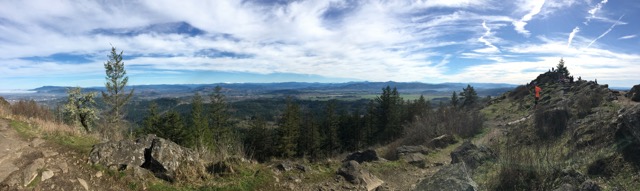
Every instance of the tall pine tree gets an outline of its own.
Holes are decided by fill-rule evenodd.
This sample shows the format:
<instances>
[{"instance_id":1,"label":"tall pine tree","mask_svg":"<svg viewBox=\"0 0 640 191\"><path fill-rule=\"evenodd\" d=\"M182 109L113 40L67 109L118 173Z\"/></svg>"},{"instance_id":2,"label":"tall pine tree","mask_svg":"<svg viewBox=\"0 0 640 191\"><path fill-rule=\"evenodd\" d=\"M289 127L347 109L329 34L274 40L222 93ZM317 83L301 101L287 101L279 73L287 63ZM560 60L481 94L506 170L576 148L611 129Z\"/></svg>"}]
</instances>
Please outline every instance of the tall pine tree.
<instances>
[{"instance_id":1,"label":"tall pine tree","mask_svg":"<svg viewBox=\"0 0 640 191\"><path fill-rule=\"evenodd\" d=\"M159 131L155 133L157 136L168 139L182 146L186 146L187 142L187 132L184 126L184 122L182 118L178 112L172 110L164 113L156 125Z\"/></svg>"},{"instance_id":2,"label":"tall pine tree","mask_svg":"<svg viewBox=\"0 0 640 191\"><path fill-rule=\"evenodd\" d=\"M274 155L274 149L275 151L274 142L274 136L271 129L268 129L266 121L260 118L256 118L252 120L250 128L245 140L245 150L255 159L259 161L266 161L270 157Z\"/></svg>"},{"instance_id":3,"label":"tall pine tree","mask_svg":"<svg viewBox=\"0 0 640 191\"><path fill-rule=\"evenodd\" d=\"M215 145L219 146L223 146L228 145L231 141L231 131L229 125L229 119L228 108L225 97L222 93L222 89L220 86L216 86L213 93L210 96L211 103L210 114L210 121L209 125L211 130L213 140Z\"/></svg>"},{"instance_id":4,"label":"tall pine tree","mask_svg":"<svg viewBox=\"0 0 640 191\"><path fill-rule=\"evenodd\" d=\"M566 68L565 63L563 59L561 57L561 59L556 67L557 69L556 71L561 75L566 78L569 78L570 74L567 67Z\"/></svg>"},{"instance_id":5,"label":"tall pine tree","mask_svg":"<svg viewBox=\"0 0 640 191\"><path fill-rule=\"evenodd\" d=\"M103 132L110 135L117 135L122 133L123 125L124 110L125 104L129 101L133 94L134 90L132 89L127 93L125 90L128 81L122 55L122 51L118 54L114 46L110 52L109 59L104 65L106 75L105 79L108 81L105 83L106 91L102 91L102 97L108 108L107 113L105 117L109 127L113 128L108 132Z\"/></svg>"},{"instance_id":6,"label":"tall pine tree","mask_svg":"<svg viewBox=\"0 0 640 191\"><path fill-rule=\"evenodd\" d=\"M279 132L278 130L279 137L278 150L283 157L291 157L296 154L297 144L301 122L300 113L300 109L298 105L291 99L293 98L288 98L287 105L279 124Z\"/></svg>"},{"instance_id":7,"label":"tall pine tree","mask_svg":"<svg viewBox=\"0 0 640 191\"><path fill-rule=\"evenodd\" d=\"M450 102L450 105L453 107L458 107L460 101L456 92L454 91L452 94Z\"/></svg>"},{"instance_id":8,"label":"tall pine tree","mask_svg":"<svg viewBox=\"0 0 640 191\"><path fill-rule=\"evenodd\" d=\"M193 129L189 132L192 146L198 149L209 148L212 146L210 141L212 136L209 128L208 127L208 123L207 118L203 115L204 111L203 106L203 100L202 96L198 93L193 96L192 103L191 118L190 127Z\"/></svg>"},{"instance_id":9,"label":"tall pine tree","mask_svg":"<svg viewBox=\"0 0 640 191\"><path fill-rule=\"evenodd\" d=\"M320 151L321 138L319 130L319 126L317 125L316 121L312 112L307 112L304 116L304 125L301 125L299 130L300 134L298 142L298 153L312 158L313 159L319 157Z\"/></svg>"},{"instance_id":10,"label":"tall pine tree","mask_svg":"<svg viewBox=\"0 0 640 191\"><path fill-rule=\"evenodd\" d=\"M323 144L323 150L327 151L327 154L331 156L339 149L340 145L338 134L338 130L340 123L339 117L336 112L336 100L330 100L327 104L325 111L325 122L323 126L324 137Z\"/></svg>"},{"instance_id":11,"label":"tall pine tree","mask_svg":"<svg viewBox=\"0 0 640 191\"><path fill-rule=\"evenodd\" d=\"M477 104L478 100L479 99L477 94L473 87L468 84L466 88L465 89L464 87L462 92L460 92L460 95L463 99L462 106L467 108L472 107L473 107Z\"/></svg>"},{"instance_id":12,"label":"tall pine tree","mask_svg":"<svg viewBox=\"0 0 640 191\"><path fill-rule=\"evenodd\" d=\"M376 133L378 138L381 143L387 143L401 136L403 132L401 124L402 110L402 100L396 88L391 89L389 85L388 87L382 89L383 91L381 95L376 98L377 105L378 107L376 112L378 120L378 127Z\"/></svg>"}]
</instances>

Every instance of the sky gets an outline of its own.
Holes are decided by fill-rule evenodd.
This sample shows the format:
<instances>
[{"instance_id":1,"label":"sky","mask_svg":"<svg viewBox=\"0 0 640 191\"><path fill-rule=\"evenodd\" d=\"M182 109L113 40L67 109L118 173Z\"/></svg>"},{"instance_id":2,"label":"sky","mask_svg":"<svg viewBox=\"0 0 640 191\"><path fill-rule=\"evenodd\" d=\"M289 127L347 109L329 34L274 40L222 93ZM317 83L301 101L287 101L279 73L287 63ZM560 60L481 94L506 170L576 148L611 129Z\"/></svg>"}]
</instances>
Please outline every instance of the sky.
<instances>
[{"instance_id":1,"label":"sky","mask_svg":"<svg viewBox=\"0 0 640 191\"><path fill-rule=\"evenodd\" d=\"M448 82L478 82L524 84L557 65L562 57L572 75L616 87L630 87L640 81L640 0L413 0L409 1L397 0L240 0L190 1L160 0L98 0L94 1L64 0L0 0L0 89L29 89L47 85L66 86L103 86L105 82L104 64L112 46L122 52L130 84L193 84L295 81L306 82L388 81L437 83Z\"/></svg>"}]
</instances>

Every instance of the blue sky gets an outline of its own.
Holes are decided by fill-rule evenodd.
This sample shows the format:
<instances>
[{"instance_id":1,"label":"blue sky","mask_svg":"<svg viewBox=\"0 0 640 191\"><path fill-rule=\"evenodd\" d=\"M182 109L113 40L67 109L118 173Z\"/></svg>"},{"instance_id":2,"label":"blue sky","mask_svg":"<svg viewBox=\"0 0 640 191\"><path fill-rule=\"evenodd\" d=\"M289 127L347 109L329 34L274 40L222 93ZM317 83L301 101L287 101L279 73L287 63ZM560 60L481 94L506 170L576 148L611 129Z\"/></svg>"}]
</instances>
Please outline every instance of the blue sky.
<instances>
[{"instance_id":1,"label":"blue sky","mask_svg":"<svg viewBox=\"0 0 640 191\"><path fill-rule=\"evenodd\" d=\"M315 82L378 81L415 81L432 83L449 82L488 82L524 84L557 64L562 57L573 75L620 87L629 87L640 82L640 1L632 0L417 0L352 1L320 0L284 1L280 0L210 1L174 1L170 0L124 1L35 1L0 1L0 89L27 89L47 85L72 86L102 86L104 82L104 64L112 45L124 52L125 65L132 84L166 84L234 82L275 82L292 81Z\"/></svg>"}]
</instances>

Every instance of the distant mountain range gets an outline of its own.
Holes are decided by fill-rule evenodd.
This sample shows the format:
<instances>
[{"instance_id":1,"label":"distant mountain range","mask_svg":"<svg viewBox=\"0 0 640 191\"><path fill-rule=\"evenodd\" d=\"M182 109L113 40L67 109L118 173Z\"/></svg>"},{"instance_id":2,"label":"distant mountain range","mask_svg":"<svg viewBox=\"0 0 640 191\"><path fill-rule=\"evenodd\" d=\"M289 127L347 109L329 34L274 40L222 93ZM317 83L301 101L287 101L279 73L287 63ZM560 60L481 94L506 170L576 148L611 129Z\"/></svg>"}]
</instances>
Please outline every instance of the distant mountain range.
<instances>
[{"instance_id":1,"label":"distant mountain range","mask_svg":"<svg viewBox=\"0 0 640 191\"><path fill-rule=\"evenodd\" d=\"M217 86L221 86L226 94L234 95L261 94L281 94L285 93L324 92L340 93L342 92L377 93L381 92L381 89L387 86L396 87L400 93L409 94L449 94L453 91L460 91L468 85L465 83L441 83L437 84L414 82L390 82L356 82L334 83L318 83L296 82L268 83L228 83L206 84L186 84L164 85L135 85L129 87L135 89L136 94L140 96L151 96L168 95L202 93L211 92ZM491 95L491 97L512 89L518 85L499 83L470 83L481 96ZM31 90L37 93L58 94L63 94L71 87L53 86L44 86ZM86 92L95 92L104 91L105 87L88 87L82 89Z\"/></svg>"}]
</instances>

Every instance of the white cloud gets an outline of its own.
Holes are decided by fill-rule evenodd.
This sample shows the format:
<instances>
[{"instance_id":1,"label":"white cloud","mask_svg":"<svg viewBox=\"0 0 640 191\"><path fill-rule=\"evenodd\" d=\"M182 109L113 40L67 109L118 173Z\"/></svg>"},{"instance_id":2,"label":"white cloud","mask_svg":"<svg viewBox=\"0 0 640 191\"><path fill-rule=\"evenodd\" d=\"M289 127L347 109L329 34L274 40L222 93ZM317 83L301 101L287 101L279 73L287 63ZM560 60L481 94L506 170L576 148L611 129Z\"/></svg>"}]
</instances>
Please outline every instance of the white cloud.
<instances>
[{"instance_id":1,"label":"white cloud","mask_svg":"<svg viewBox=\"0 0 640 191\"><path fill-rule=\"evenodd\" d=\"M570 47L573 39L575 36L580 30L580 28L576 26L569 35L567 45L567 47Z\"/></svg>"},{"instance_id":2,"label":"white cloud","mask_svg":"<svg viewBox=\"0 0 640 191\"><path fill-rule=\"evenodd\" d=\"M625 35L627 36L623 36L617 39L630 39L635 38L638 36L636 35Z\"/></svg>"},{"instance_id":3,"label":"white cloud","mask_svg":"<svg viewBox=\"0 0 640 191\"><path fill-rule=\"evenodd\" d=\"M487 37L488 37L492 35L491 30L486 24L486 21L484 21L482 22L482 26L485 30L485 33L477 40L483 43L488 47L481 49L474 50L474 51L482 53L499 53L500 51L499 49L486 39L484 38Z\"/></svg>"},{"instance_id":4,"label":"white cloud","mask_svg":"<svg viewBox=\"0 0 640 191\"><path fill-rule=\"evenodd\" d=\"M591 47L599 39L585 39L588 27L574 28L567 39L564 33L537 34L533 38L525 38L520 35L510 35L511 28L505 26L513 25L516 31L528 37L532 34L526 27L531 20L550 16L552 12L575 5L577 1L546 0L530 1L512 10L491 0L352 1L291 1L279 4L266 4L255 1L196 1L179 2L167 0L89 2L61 1L54 3L47 1L19 1L0 6L0 67L1 79L20 77L29 78L83 74L96 74L96 80L101 84L102 66L111 44L124 51L125 63L133 68L131 74L152 69L159 72L192 71L213 71L246 72L263 74L280 73L312 74L328 77L381 81L463 81L444 75L461 70L461 75L481 76L477 80L465 77L468 81L501 82L522 83L538 72L556 64L559 57L571 58L581 62L588 59L606 62L627 63L618 67L638 68L630 64L638 55L626 55ZM131 35L112 35L98 31L130 31L168 23L186 23L205 32L195 35L146 31ZM90 62L77 64L32 61L26 57L45 57L56 54L86 55ZM590 60L589 64L575 68L580 72L593 73L596 63ZM624 22L619 20L603 36ZM637 36L629 35L619 39L631 39Z\"/></svg>"},{"instance_id":5,"label":"white cloud","mask_svg":"<svg viewBox=\"0 0 640 191\"><path fill-rule=\"evenodd\" d=\"M490 8L490 1L484 0L417 0L416 3L418 7L426 8L437 7L461 8Z\"/></svg>"},{"instance_id":6,"label":"white cloud","mask_svg":"<svg viewBox=\"0 0 640 191\"><path fill-rule=\"evenodd\" d=\"M596 13L609 1L607 0L603 0L597 4L591 9L588 11L589 15L586 19L588 20L583 24L588 25L591 19L592 19L596 17Z\"/></svg>"},{"instance_id":7,"label":"white cloud","mask_svg":"<svg viewBox=\"0 0 640 191\"><path fill-rule=\"evenodd\" d=\"M513 21L512 23L514 26L514 30L515 30L519 33L524 35L528 37L530 35L529 31L524 28L527 24L527 22L531 20L536 14L540 13L540 12L542 8L545 3L545 0L537 0L533 1L529 1L532 3L528 5L530 9L529 12L525 15L519 20L517 21Z\"/></svg>"}]
</instances>

